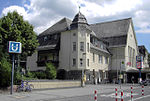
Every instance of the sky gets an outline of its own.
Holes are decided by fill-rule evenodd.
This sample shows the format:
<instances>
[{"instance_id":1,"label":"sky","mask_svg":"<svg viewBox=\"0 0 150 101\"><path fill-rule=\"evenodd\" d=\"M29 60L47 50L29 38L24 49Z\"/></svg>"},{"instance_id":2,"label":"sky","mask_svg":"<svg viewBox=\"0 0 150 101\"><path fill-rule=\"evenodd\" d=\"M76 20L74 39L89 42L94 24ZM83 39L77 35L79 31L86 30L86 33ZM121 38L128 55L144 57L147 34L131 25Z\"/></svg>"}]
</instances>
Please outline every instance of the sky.
<instances>
[{"instance_id":1,"label":"sky","mask_svg":"<svg viewBox=\"0 0 150 101\"><path fill-rule=\"evenodd\" d=\"M25 18L24 19L34 26L34 31L38 34L39 34L61 19L65 17L70 19L72 20L76 14L77 13L79 12L79 5L81 13L85 15L89 24L98 23L102 22L115 20L127 18L132 18L137 39L138 45L145 45L149 53L150 51L150 5L150 0L0 0L0 18L4 16L9 12L16 11L21 15Z\"/></svg>"}]
</instances>

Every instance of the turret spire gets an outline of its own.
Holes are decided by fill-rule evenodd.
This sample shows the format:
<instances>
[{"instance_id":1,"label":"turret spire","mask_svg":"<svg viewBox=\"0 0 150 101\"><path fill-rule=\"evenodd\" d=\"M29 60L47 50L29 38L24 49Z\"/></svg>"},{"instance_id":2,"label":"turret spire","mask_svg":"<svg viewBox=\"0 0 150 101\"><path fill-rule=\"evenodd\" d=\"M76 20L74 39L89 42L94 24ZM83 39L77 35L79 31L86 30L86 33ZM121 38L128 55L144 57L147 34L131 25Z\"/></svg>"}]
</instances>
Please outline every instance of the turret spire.
<instances>
[{"instance_id":1,"label":"turret spire","mask_svg":"<svg viewBox=\"0 0 150 101\"><path fill-rule=\"evenodd\" d=\"M80 13L80 8L81 8L79 5L79 11Z\"/></svg>"}]
</instances>

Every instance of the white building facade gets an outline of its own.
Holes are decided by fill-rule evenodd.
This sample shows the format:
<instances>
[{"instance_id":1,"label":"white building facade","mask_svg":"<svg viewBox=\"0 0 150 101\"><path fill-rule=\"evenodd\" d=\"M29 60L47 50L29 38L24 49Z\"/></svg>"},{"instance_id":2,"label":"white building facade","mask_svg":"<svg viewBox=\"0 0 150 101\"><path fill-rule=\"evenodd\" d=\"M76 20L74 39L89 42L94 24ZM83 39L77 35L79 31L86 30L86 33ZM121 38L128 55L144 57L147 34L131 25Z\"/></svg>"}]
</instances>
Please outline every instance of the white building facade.
<instances>
[{"instance_id":1,"label":"white building facade","mask_svg":"<svg viewBox=\"0 0 150 101\"><path fill-rule=\"evenodd\" d=\"M87 82L93 82L93 78L97 78L98 82L114 82L118 81L120 74L123 75L122 82L129 82L130 77L132 76L131 71L137 70L136 67L136 57L138 53L138 49L137 42L132 21L132 19L130 18L119 20L101 23L93 24L89 25L84 15L81 12L77 13L72 21L66 18L64 18L39 35L38 38L40 45L37 49L37 52L27 59L27 67L29 67L31 71L41 70L45 70L45 62L51 62L55 64L58 70L57 77L59 79L81 79L83 71L86 74Z\"/></svg>"}]
</instances>

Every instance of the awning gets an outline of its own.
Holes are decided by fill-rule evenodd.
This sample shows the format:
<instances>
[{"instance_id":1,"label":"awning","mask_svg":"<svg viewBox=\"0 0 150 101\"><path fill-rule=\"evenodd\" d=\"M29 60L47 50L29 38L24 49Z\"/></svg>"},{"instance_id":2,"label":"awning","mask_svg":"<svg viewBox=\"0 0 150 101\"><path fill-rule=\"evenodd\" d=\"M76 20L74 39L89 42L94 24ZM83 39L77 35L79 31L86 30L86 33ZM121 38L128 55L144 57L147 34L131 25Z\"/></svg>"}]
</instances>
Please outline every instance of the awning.
<instances>
[{"instance_id":1,"label":"awning","mask_svg":"<svg viewBox=\"0 0 150 101\"><path fill-rule=\"evenodd\" d=\"M136 68L127 68L126 71L128 73L137 72L138 74L139 70Z\"/></svg>"},{"instance_id":2,"label":"awning","mask_svg":"<svg viewBox=\"0 0 150 101\"><path fill-rule=\"evenodd\" d=\"M130 68L125 71L128 73L138 73L139 71L139 69L135 68ZM143 68L145 69L141 69L141 73L150 73L150 69L149 69Z\"/></svg>"}]
</instances>

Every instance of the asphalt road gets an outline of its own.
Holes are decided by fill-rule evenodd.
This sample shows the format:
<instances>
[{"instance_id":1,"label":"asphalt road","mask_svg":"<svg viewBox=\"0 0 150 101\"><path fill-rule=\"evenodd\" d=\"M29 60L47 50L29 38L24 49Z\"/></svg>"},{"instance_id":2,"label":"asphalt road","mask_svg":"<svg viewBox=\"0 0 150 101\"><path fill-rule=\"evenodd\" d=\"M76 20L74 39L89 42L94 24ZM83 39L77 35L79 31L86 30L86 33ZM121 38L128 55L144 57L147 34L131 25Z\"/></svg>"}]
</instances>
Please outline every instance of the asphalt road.
<instances>
[{"instance_id":1,"label":"asphalt road","mask_svg":"<svg viewBox=\"0 0 150 101\"><path fill-rule=\"evenodd\" d=\"M121 89L120 90L120 85L112 84L103 84L99 85L86 85L86 87L82 88L81 87L77 88L58 89L42 90L37 90L30 92L13 93L13 95L8 94L10 93L0 94L0 101L94 101L94 91L97 90L97 101L116 101L115 90L116 87L118 89L117 93L118 93L117 99L119 100L117 101L121 101L121 91L123 91L123 101L131 101L131 86L130 84L125 84L121 85ZM141 94L142 90L141 86L135 84L134 86L133 84L133 99L132 101L150 101L150 86L145 86L144 89L144 95Z\"/></svg>"}]
</instances>

